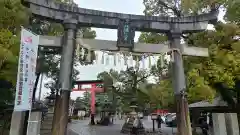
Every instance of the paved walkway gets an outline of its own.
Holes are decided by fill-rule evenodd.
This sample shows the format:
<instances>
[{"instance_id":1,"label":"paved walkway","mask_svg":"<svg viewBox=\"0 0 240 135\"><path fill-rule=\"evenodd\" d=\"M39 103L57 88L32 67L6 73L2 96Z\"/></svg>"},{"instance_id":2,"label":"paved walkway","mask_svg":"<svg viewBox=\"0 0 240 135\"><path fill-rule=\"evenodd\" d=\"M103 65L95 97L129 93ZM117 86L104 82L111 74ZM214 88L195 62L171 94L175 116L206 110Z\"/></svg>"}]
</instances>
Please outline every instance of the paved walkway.
<instances>
[{"instance_id":1,"label":"paved walkway","mask_svg":"<svg viewBox=\"0 0 240 135\"><path fill-rule=\"evenodd\" d=\"M117 121L116 124L109 126L89 126L88 123L89 125L89 120L81 120L77 121L73 121L70 125L69 123L69 129L70 129L76 133L76 134L81 135L123 135L125 134L121 134L120 131L122 127L123 121Z\"/></svg>"},{"instance_id":2,"label":"paved walkway","mask_svg":"<svg viewBox=\"0 0 240 135\"><path fill-rule=\"evenodd\" d=\"M127 135L125 134L120 133L122 126L124 123L124 121L123 120L119 120L115 121L115 124L110 126L89 126L89 120L80 120L76 121L73 121L68 127L75 133L69 133L69 135ZM176 132L176 128L166 127L163 123L162 128L163 135L174 135L171 133L175 133ZM150 130L151 128L152 130L152 121L150 121L146 119L143 120L144 126L145 128Z\"/></svg>"}]
</instances>

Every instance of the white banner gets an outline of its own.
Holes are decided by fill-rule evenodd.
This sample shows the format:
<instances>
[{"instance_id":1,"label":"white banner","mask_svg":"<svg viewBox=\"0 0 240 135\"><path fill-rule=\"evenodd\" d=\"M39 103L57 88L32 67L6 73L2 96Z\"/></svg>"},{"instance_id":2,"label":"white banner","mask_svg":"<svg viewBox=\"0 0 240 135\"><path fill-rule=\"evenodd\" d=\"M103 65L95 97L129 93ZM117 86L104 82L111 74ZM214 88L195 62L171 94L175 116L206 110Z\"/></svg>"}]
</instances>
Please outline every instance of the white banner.
<instances>
[{"instance_id":1,"label":"white banner","mask_svg":"<svg viewBox=\"0 0 240 135\"><path fill-rule=\"evenodd\" d=\"M38 48L39 40L39 36L32 33L23 28L22 27L21 36L21 40L19 57L18 70L17 80L16 89L15 103L14 107L14 111L20 111L31 110L33 91L35 81L36 77L35 73L36 67Z\"/></svg>"}]
</instances>

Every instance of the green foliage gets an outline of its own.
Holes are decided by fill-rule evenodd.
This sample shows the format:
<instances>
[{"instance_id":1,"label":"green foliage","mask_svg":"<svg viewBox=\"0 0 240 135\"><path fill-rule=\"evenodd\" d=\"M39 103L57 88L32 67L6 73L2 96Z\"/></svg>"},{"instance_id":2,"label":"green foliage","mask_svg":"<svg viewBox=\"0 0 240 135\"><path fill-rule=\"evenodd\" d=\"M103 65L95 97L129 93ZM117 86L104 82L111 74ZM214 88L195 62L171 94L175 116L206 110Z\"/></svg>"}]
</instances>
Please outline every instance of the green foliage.
<instances>
[{"instance_id":1,"label":"green foliage","mask_svg":"<svg viewBox=\"0 0 240 135\"><path fill-rule=\"evenodd\" d=\"M121 110L128 110L127 107L129 107L131 102L135 99L138 105L139 106L144 108L141 109L144 109L145 103L149 101L148 98L147 92L141 89L141 84L143 84L147 83L147 79L150 75L150 73L146 72L148 71L131 68L127 68L127 70L123 71L117 72L113 70L110 70L110 72L103 72L98 75L98 79L103 79L105 83L105 86L107 86L107 92L112 93L109 95L113 95L116 97L120 97L116 99L118 100L112 100L113 104L116 104L117 107L121 108ZM110 86L115 86L113 87Z\"/></svg>"},{"instance_id":2,"label":"green foliage","mask_svg":"<svg viewBox=\"0 0 240 135\"><path fill-rule=\"evenodd\" d=\"M185 36L185 42L190 46L194 46L205 47L209 48L210 58L203 58L187 56L184 56L184 63L185 73L187 78L188 98L190 102L194 102L202 100L211 100L215 97L217 92L224 93L216 89L215 84L220 82L230 89L235 86L235 80L239 78L239 53L240 49L239 34L239 26L232 24L239 24L239 0L217 0L219 1L213 0L202 1L200 0L184 0L180 1L170 0L165 0L161 1L157 0L144 0L145 9L144 13L147 15L156 15L177 16L179 17L183 15L196 14L204 13L208 12L212 9L217 9L220 7L224 7L226 11L225 19L233 23L220 24L215 26L216 31L207 31L200 33L192 34ZM160 34L152 33L142 33L139 39L140 42L151 43L164 43L167 39L164 35ZM156 66L152 68L152 74L158 78L162 75L163 69L159 68L158 69ZM167 94L168 88L173 86L170 85L163 87L157 89L161 90L165 90ZM160 86L164 86L162 83ZM167 79L166 81L171 81ZM236 98L236 92L232 92L235 93Z\"/></svg>"},{"instance_id":3,"label":"green foliage","mask_svg":"<svg viewBox=\"0 0 240 135\"><path fill-rule=\"evenodd\" d=\"M27 13L23 7L18 0L10 0L8 1L4 0L0 0L0 86L0 106L2 107L6 105L7 104L12 103L13 99L13 93L15 90L16 81L17 77L18 58L19 52L20 39L18 35L19 35L20 26L26 24L27 22Z\"/></svg>"},{"instance_id":4,"label":"green foliage","mask_svg":"<svg viewBox=\"0 0 240 135\"><path fill-rule=\"evenodd\" d=\"M150 43L158 44L163 43L166 41L167 41L167 37L163 34L155 33L148 33L144 32L143 34L142 32L139 38L139 42Z\"/></svg>"},{"instance_id":5,"label":"green foliage","mask_svg":"<svg viewBox=\"0 0 240 135\"><path fill-rule=\"evenodd\" d=\"M231 22L233 22L239 24L240 24L240 1L236 0L228 0L226 4L225 5L226 9L227 7L225 18L226 19Z\"/></svg>"},{"instance_id":6,"label":"green foliage","mask_svg":"<svg viewBox=\"0 0 240 135\"><path fill-rule=\"evenodd\" d=\"M195 15L197 14L209 12L212 8L213 9L219 8L220 5L222 5L226 4L226 0L184 0L144 0L143 3L145 6L144 14L149 15L158 15L171 16L175 16L179 17L183 15L187 15L191 14ZM236 1L238 0L234 0Z\"/></svg>"},{"instance_id":7,"label":"green foliage","mask_svg":"<svg viewBox=\"0 0 240 135\"><path fill-rule=\"evenodd\" d=\"M189 39L194 40L194 46L198 45L202 45L202 47L207 47L208 45L210 56L209 58L192 58L188 57L185 62L186 68L188 72L188 84L190 93L192 92L199 96L206 97L211 98L205 95L210 95L212 99L214 96L215 90L213 89L215 84L220 82L224 83L227 87L232 88L235 86L235 80L239 79L240 67L240 56L238 51L238 47L236 47L236 44L239 44L239 39L237 39L239 35L239 27L233 24L220 24L216 26L216 31L208 31L194 35ZM201 92L202 94L198 93ZM200 90L195 90L198 89Z\"/></svg>"},{"instance_id":8,"label":"green foliage","mask_svg":"<svg viewBox=\"0 0 240 135\"><path fill-rule=\"evenodd\" d=\"M21 5L20 0L0 0L0 29L4 29L3 28L8 30L15 34L19 32L21 28L20 26L25 26L28 22L28 17L29 15L23 6Z\"/></svg>"}]
</instances>

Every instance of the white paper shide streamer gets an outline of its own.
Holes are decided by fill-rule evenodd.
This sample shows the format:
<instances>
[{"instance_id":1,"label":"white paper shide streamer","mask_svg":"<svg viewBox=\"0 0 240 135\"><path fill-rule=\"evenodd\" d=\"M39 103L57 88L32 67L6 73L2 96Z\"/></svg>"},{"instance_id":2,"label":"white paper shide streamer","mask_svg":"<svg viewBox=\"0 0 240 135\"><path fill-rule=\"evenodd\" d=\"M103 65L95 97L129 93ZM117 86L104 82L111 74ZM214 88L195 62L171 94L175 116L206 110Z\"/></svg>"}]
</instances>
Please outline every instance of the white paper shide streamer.
<instances>
[{"instance_id":1,"label":"white paper shide streamer","mask_svg":"<svg viewBox=\"0 0 240 135\"><path fill-rule=\"evenodd\" d=\"M91 51L92 50L88 49L87 59L86 60L87 62L91 62Z\"/></svg>"},{"instance_id":2,"label":"white paper shide streamer","mask_svg":"<svg viewBox=\"0 0 240 135\"><path fill-rule=\"evenodd\" d=\"M143 68L144 70L145 68L145 55L146 54L142 55L141 60Z\"/></svg>"},{"instance_id":3,"label":"white paper shide streamer","mask_svg":"<svg viewBox=\"0 0 240 135\"><path fill-rule=\"evenodd\" d=\"M136 56L136 61L135 68L139 68L139 58L140 57Z\"/></svg>"},{"instance_id":4,"label":"white paper shide streamer","mask_svg":"<svg viewBox=\"0 0 240 135\"><path fill-rule=\"evenodd\" d=\"M106 65L109 65L109 55L107 53L106 58Z\"/></svg>"},{"instance_id":5,"label":"white paper shide streamer","mask_svg":"<svg viewBox=\"0 0 240 135\"><path fill-rule=\"evenodd\" d=\"M96 50L95 52L95 59L96 57L95 63L98 64L99 62L98 52Z\"/></svg>"},{"instance_id":6,"label":"white paper shide streamer","mask_svg":"<svg viewBox=\"0 0 240 135\"><path fill-rule=\"evenodd\" d=\"M133 57L131 53L130 56L130 66L133 66Z\"/></svg>"},{"instance_id":7,"label":"white paper shide streamer","mask_svg":"<svg viewBox=\"0 0 240 135\"><path fill-rule=\"evenodd\" d=\"M81 59L83 59L85 54L85 50L82 46L81 51Z\"/></svg>"},{"instance_id":8,"label":"white paper shide streamer","mask_svg":"<svg viewBox=\"0 0 240 135\"><path fill-rule=\"evenodd\" d=\"M104 54L104 52L102 52L102 55L101 64L104 64L105 60L103 59L105 59Z\"/></svg>"},{"instance_id":9,"label":"white paper shide streamer","mask_svg":"<svg viewBox=\"0 0 240 135\"><path fill-rule=\"evenodd\" d=\"M152 64L151 60L151 56L149 54L148 60L149 58L149 68L151 68Z\"/></svg>"},{"instance_id":10,"label":"white paper shide streamer","mask_svg":"<svg viewBox=\"0 0 240 135\"><path fill-rule=\"evenodd\" d=\"M116 60L117 62L116 58L116 54L113 54L113 56L114 66L116 66Z\"/></svg>"},{"instance_id":11,"label":"white paper shide streamer","mask_svg":"<svg viewBox=\"0 0 240 135\"><path fill-rule=\"evenodd\" d=\"M127 65L128 59L127 55L125 53L124 58L124 65Z\"/></svg>"}]
</instances>

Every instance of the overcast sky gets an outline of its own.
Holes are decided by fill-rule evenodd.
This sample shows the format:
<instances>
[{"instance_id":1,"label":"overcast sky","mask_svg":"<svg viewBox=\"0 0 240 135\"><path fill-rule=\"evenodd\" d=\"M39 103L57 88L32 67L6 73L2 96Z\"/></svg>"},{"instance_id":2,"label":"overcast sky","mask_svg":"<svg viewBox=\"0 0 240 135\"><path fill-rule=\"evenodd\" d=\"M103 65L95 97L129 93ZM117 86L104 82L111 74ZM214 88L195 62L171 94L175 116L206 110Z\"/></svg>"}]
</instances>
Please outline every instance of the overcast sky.
<instances>
[{"instance_id":1,"label":"overcast sky","mask_svg":"<svg viewBox=\"0 0 240 135\"><path fill-rule=\"evenodd\" d=\"M144 5L142 4L142 0L74 0L78 5L79 7L84 8L99 10L106 11L124 13L132 14L143 15ZM98 63L98 64L87 66L82 66L78 67L78 68L80 72L80 80L92 80L96 79L97 74L103 71L109 70L111 69L120 70L124 68L124 64L123 63L117 66L112 65L114 64L107 65L103 65ZM93 28L96 32L97 36L96 38L99 39L112 40L116 40L117 38L117 34L116 30ZM72 92L71 97L71 98L75 99L75 98L80 96L83 94L80 92ZM41 97L43 98L49 90L43 87L42 88L42 92ZM135 39L136 42L140 34L139 32L136 32ZM43 84L47 82L49 80L46 78L44 78ZM222 21L222 17L223 13L220 14L220 18Z\"/></svg>"}]
</instances>

